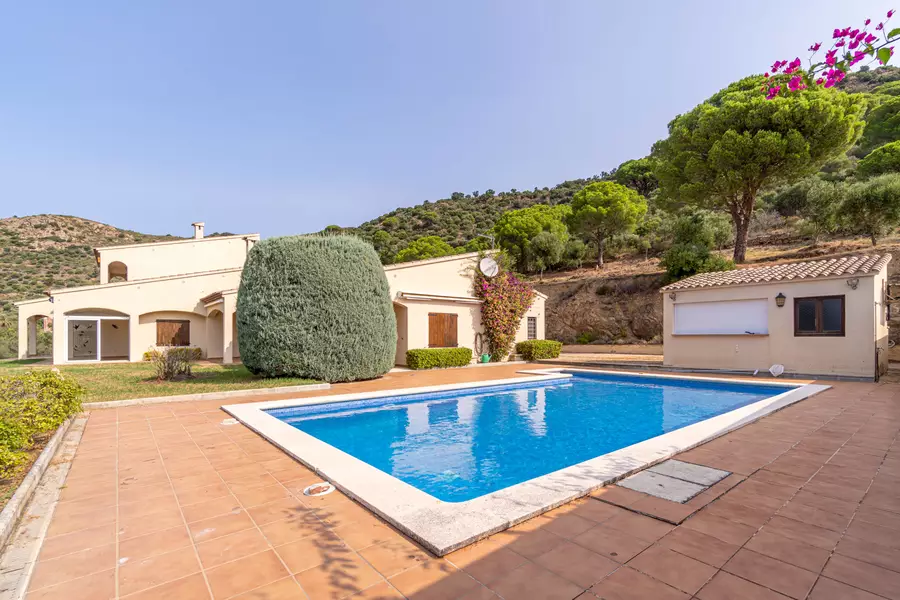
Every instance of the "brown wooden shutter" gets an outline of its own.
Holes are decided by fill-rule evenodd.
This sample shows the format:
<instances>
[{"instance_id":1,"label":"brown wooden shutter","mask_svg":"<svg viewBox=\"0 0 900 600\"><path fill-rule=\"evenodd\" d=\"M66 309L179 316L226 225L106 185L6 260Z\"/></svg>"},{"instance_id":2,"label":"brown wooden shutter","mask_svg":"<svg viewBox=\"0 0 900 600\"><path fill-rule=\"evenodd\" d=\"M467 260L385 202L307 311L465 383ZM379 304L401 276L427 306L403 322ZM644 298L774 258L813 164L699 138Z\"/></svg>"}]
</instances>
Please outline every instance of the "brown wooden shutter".
<instances>
[{"instance_id":1,"label":"brown wooden shutter","mask_svg":"<svg viewBox=\"0 0 900 600\"><path fill-rule=\"evenodd\" d=\"M156 346L190 346L190 321L182 320L157 320L157 335Z\"/></svg>"},{"instance_id":2,"label":"brown wooden shutter","mask_svg":"<svg viewBox=\"0 0 900 600\"><path fill-rule=\"evenodd\" d=\"M458 343L458 316L455 314L443 313L429 313L429 347L457 347Z\"/></svg>"}]
</instances>

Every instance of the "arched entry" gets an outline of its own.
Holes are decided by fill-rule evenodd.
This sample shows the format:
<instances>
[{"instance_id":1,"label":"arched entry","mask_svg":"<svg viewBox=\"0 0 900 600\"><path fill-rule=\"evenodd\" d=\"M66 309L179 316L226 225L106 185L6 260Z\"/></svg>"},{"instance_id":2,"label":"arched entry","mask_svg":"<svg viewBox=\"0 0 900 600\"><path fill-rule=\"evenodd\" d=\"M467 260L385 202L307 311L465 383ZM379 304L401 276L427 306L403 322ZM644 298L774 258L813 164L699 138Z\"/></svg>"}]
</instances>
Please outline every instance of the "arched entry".
<instances>
[{"instance_id":1,"label":"arched entry","mask_svg":"<svg viewBox=\"0 0 900 600\"><path fill-rule=\"evenodd\" d=\"M221 310L216 309L209 312L207 319L207 357L213 359L219 359L223 358L224 340L223 336L224 332L223 314Z\"/></svg>"},{"instance_id":2,"label":"arched entry","mask_svg":"<svg viewBox=\"0 0 900 600\"><path fill-rule=\"evenodd\" d=\"M109 283L128 280L128 272L127 265L119 261L113 261L108 266L108 276L107 281Z\"/></svg>"},{"instance_id":3,"label":"arched entry","mask_svg":"<svg viewBox=\"0 0 900 600\"><path fill-rule=\"evenodd\" d=\"M65 313L65 337L66 359L72 361L129 360L130 356L129 344L130 338L128 315L117 311L95 308L97 309L82 309Z\"/></svg>"},{"instance_id":4,"label":"arched entry","mask_svg":"<svg viewBox=\"0 0 900 600\"><path fill-rule=\"evenodd\" d=\"M25 357L35 357L48 356L52 355L52 318L48 315L35 314L26 318L27 337Z\"/></svg>"}]
</instances>

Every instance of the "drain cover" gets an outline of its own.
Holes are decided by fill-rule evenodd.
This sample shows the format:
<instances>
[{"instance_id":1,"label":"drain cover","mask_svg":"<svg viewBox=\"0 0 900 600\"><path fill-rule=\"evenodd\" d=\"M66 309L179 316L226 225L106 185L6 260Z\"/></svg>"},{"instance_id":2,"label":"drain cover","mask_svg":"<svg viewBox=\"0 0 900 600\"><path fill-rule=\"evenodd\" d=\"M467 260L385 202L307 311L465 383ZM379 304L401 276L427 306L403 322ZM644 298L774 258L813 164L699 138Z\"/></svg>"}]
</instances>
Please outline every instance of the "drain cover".
<instances>
[{"instance_id":1,"label":"drain cover","mask_svg":"<svg viewBox=\"0 0 900 600\"><path fill-rule=\"evenodd\" d=\"M329 494L335 490L334 486L326 482L319 482L306 487L303 492L305 496L323 496Z\"/></svg>"}]
</instances>

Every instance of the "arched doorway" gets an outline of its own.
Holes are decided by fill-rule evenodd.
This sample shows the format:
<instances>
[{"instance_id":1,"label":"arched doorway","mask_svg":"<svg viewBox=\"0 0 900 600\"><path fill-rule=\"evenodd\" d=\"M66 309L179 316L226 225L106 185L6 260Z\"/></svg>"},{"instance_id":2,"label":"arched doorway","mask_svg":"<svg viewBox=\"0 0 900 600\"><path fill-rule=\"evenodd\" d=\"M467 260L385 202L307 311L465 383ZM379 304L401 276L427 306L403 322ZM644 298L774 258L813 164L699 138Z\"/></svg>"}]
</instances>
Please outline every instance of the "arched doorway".
<instances>
[{"instance_id":1,"label":"arched doorway","mask_svg":"<svg viewBox=\"0 0 900 600\"><path fill-rule=\"evenodd\" d=\"M107 282L110 283L121 281L128 281L128 272L127 265L119 261L113 261L108 266L108 275Z\"/></svg>"}]
</instances>

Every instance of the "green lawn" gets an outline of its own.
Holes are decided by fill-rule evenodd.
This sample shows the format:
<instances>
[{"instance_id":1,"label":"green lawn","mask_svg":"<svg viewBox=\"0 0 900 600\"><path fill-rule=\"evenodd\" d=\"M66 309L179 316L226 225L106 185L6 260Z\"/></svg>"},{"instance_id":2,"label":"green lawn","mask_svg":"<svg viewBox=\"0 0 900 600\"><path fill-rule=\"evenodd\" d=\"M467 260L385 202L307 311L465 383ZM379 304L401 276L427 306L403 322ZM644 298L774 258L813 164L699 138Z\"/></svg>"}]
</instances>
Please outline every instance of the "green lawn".
<instances>
[{"instance_id":1,"label":"green lawn","mask_svg":"<svg viewBox=\"0 0 900 600\"><path fill-rule=\"evenodd\" d=\"M252 375L243 365L195 365L193 369L194 378L180 381L156 382L153 367L147 363L125 363L121 364L64 365L58 368L63 374L71 376L88 390L85 403L137 398L235 390L266 388L317 383L311 380L298 378L280 378L266 379ZM36 360L15 360L11 361L0 361L0 376L18 373L37 368L50 368L49 363L35 364Z\"/></svg>"}]
</instances>

